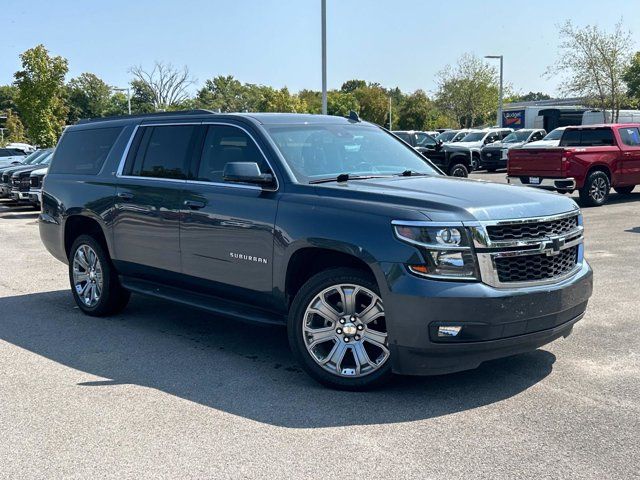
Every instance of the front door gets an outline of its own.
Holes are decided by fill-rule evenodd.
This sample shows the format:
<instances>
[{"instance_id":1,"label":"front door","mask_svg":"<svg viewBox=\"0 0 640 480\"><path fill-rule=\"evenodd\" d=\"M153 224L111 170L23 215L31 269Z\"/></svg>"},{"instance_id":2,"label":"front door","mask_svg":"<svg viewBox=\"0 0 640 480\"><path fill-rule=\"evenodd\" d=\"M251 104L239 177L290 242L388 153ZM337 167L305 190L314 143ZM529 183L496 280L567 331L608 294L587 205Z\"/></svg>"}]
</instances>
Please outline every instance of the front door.
<instances>
[{"instance_id":1,"label":"front door","mask_svg":"<svg viewBox=\"0 0 640 480\"><path fill-rule=\"evenodd\" d=\"M622 175L620 179L621 183L627 184L640 185L640 130L636 127L624 127L619 129L620 137L622 141Z\"/></svg>"},{"instance_id":2,"label":"front door","mask_svg":"<svg viewBox=\"0 0 640 480\"><path fill-rule=\"evenodd\" d=\"M121 273L158 280L166 272L180 273L180 242L179 233L181 208L183 204L183 192L189 166L195 147L200 126L196 125L157 125L139 127L133 141L123 169L118 174L113 226L114 259Z\"/></svg>"},{"instance_id":3,"label":"front door","mask_svg":"<svg viewBox=\"0 0 640 480\"><path fill-rule=\"evenodd\" d=\"M205 138L200 159L193 167L196 180L186 182L180 237L183 273L191 277L194 288L210 292L227 299L249 302L257 306L266 306L272 297L272 268L275 218L277 209L278 195L275 191L266 191L257 186L224 182L223 176L224 165L230 162L257 162L263 173L272 173L265 156L251 135L241 127L228 124L212 124L206 126Z\"/></svg>"}]
</instances>

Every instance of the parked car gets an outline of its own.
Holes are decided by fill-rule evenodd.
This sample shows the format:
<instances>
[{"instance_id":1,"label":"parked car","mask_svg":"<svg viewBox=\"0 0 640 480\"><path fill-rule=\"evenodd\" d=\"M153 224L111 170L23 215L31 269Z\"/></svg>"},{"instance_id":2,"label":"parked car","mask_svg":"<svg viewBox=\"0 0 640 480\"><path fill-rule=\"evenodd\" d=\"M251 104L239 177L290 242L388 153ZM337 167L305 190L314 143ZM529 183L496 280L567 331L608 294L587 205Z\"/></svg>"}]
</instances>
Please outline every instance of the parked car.
<instances>
[{"instance_id":1,"label":"parked car","mask_svg":"<svg viewBox=\"0 0 640 480\"><path fill-rule=\"evenodd\" d=\"M6 148L10 148L15 149L22 151L25 155L27 155L36 151L36 147L32 145L26 143L18 142L13 142L6 145Z\"/></svg>"},{"instance_id":2,"label":"parked car","mask_svg":"<svg viewBox=\"0 0 640 480\"><path fill-rule=\"evenodd\" d=\"M22 163L26 157L26 154L22 151L17 149L9 148L0 148L0 167L14 166Z\"/></svg>"},{"instance_id":3,"label":"parked car","mask_svg":"<svg viewBox=\"0 0 640 480\"><path fill-rule=\"evenodd\" d=\"M52 151L52 149L43 149L35 152L28 156L23 163L15 166L11 166L0 169L0 198L11 197L12 181L12 176L15 172L43 162Z\"/></svg>"},{"instance_id":4,"label":"parked car","mask_svg":"<svg viewBox=\"0 0 640 480\"><path fill-rule=\"evenodd\" d=\"M441 141L446 144L451 143L456 143L462 140L470 131L469 129L462 129L460 130L448 130L441 133L436 137L435 136L436 140Z\"/></svg>"},{"instance_id":5,"label":"parked car","mask_svg":"<svg viewBox=\"0 0 640 480\"><path fill-rule=\"evenodd\" d=\"M42 156L41 161L14 171L11 175L11 198L18 202L29 202L29 190L31 187L31 179L30 177L31 173L44 167L49 165L54 152L50 152L47 154Z\"/></svg>"},{"instance_id":6,"label":"parked car","mask_svg":"<svg viewBox=\"0 0 640 480\"><path fill-rule=\"evenodd\" d=\"M498 169L507 167L508 149L521 147L529 143L541 140L546 134L545 129L522 129L513 132L506 136L503 140L486 145L481 148L479 169L485 169L490 172L494 172Z\"/></svg>"},{"instance_id":7,"label":"parked car","mask_svg":"<svg viewBox=\"0 0 640 480\"><path fill-rule=\"evenodd\" d=\"M509 151L508 183L524 185L553 190L564 193L578 190L581 203L585 206L599 206L606 203L612 186L619 194L629 194L640 181L640 124L616 124L606 125L567 127L564 132L558 148L541 148L513 149Z\"/></svg>"},{"instance_id":8,"label":"parked car","mask_svg":"<svg viewBox=\"0 0 640 480\"><path fill-rule=\"evenodd\" d=\"M535 148L554 147L558 146L561 138L564 131L567 127L560 127L553 130L549 133L541 140L537 141L533 141L523 146L523 148Z\"/></svg>"},{"instance_id":9,"label":"parked car","mask_svg":"<svg viewBox=\"0 0 640 480\"><path fill-rule=\"evenodd\" d=\"M448 175L459 177L467 177L470 171L472 171L474 166L472 163L470 153L468 149L445 145L430 135L423 132L407 131L394 131L393 133L400 138L413 147Z\"/></svg>"},{"instance_id":10,"label":"parked car","mask_svg":"<svg viewBox=\"0 0 640 480\"><path fill-rule=\"evenodd\" d=\"M41 190L44 178L48 171L48 166L35 170L30 174L30 186L28 194L28 198L31 203L37 206L41 205Z\"/></svg>"},{"instance_id":11,"label":"parked car","mask_svg":"<svg viewBox=\"0 0 640 480\"><path fill-rule=\"evenodd\" d=\"M93 316L111 315L126 307L131 291L167 299L227 316L287 326L291 349L306 372L325 385L346 389L361 389L381 383L393 374L439 374L477 367L483 361L533 350L569 333L584 314L592 289L592 272L583 255L583 221L576 203L568 197L498 184L444 176L408 145L382 128L356 118L294 114L216 114L205 110L91 120L67 128L60 140L43 187L39 225L42 241L54 257L68 264L71 292L80 311Z\"/></svg>"},{"instance_id":12,"label":"parked car","mask_svg":"<svg viewBox=\"0 0 640 480\"><path fill-rule=\"evenodd\" d=\"M478 165L480 162L480 152L482 147L492 143L501 141L514 130L510 128L487 128L480 130L472 130L459 141L455 146L466 148L470 150L472 154L472 158L474 165Z\"/></svg>"}]
</instances>

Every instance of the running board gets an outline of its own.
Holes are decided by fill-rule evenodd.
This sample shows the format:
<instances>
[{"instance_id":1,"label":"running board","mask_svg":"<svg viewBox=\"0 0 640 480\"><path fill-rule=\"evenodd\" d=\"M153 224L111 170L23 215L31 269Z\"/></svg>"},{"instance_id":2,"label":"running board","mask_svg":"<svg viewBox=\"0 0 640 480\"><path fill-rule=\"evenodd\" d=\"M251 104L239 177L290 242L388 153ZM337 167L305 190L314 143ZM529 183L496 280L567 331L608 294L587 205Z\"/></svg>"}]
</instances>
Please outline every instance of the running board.
<instances>
[{"instance_id":1,"label":"running board","mask_svg":"<svg viewBox=\"0 0 640 480\"><path fill-rule=\"evenodd\" d=\"M255 308L244 304L185 290L131 277L120 276L121 285L126 289L132 292L167 300L210 312L219 315L243 321L275 325L282 325L286 324L285 316Z\"/></svg>"}]
</instances>

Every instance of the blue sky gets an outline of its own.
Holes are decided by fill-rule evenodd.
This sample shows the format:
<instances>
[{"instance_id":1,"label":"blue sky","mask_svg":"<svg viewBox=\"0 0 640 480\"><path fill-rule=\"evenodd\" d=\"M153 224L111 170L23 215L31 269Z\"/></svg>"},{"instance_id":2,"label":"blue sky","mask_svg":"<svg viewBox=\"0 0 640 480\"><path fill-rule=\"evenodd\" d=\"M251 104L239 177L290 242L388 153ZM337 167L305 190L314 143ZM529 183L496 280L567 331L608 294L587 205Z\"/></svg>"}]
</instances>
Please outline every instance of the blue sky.
<instances>
[{"instance_id":1,"label":"blue sky","mask_svg":"<svg viewBox=\"0 0 640 480\"><path fill-rule=\"evenodd\" d=\"M208 78L221 74L232 74L241 81L290 88L293 92L303 88L320 89L320 0L130 0L47 0L2 0L2 41L0 45L0 84L10 83L19 65L19 53L41 42L54 54L65 56L69 61L69 78L84 72L93 72L112 85L124 86L129 78L128 69L133 65L151 66L154 59L188 66L200 86ZM409 91L421 88L431 93L435 88L435 73L467 51L478 55L503 54L505 58L505 79L518 91L542 91L555 94L558 79L541 78L546 66L554 62L557 54L557 25L568 18L578 25L594 24L609 29L621 18L627 27L633 29L635 45L640 50L640 4L637 0L606 2L602 0L517 2L386 0L328 0L328 82L330 88L337 88L347 79L360 78Z\"/></svg>"}]
</instances>

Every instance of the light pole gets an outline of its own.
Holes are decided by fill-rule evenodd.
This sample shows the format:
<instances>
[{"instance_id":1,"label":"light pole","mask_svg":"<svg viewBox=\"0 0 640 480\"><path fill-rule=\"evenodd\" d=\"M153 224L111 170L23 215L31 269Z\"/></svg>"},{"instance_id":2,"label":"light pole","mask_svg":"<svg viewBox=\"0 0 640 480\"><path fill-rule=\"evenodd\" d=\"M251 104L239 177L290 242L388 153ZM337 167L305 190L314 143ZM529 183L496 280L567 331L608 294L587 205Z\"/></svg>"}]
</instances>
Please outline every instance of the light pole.
<instances>
[{"instance_id":1,"label":"light pole","mask_svg":"<svg viewBox=\"0 0 640 480\"><path fill-rule=\"evenodd\" d=\"M484 58L491 59L500 59L500 78L499 101L499 106L497 116L497 126L500 127L502 126L503 99L503 55L488 55Z\"/></svg>"},{"instance_id":2,"label":"light pole","mask_svg":"<svg viewBox=\"0 0 640 480\"><path fill-rule=\"evenodd\" d=\"M322 114L327 115L327 75L326 52L326 0L321 0L321 14L322 48Z\"/></svg>"},{"instance_id":3,"label":"light pole","mask_svg":"<svg viewBox=\"0 0 640 480\"><path fill-rule=\"evenodd\" d=\"M392 128L392 98L390 95L389 100L389 129L391 132Z\"/></svg>"},{"instance_id":4,"label":"light pole","mask_svg":"<svg viewBox=\"0 0 640 480\"><path fill-rule=\"evenodd\" d=\"M127 92L128 110L128 114L131 115L131 100L130 87L124 88L117 88L113 87L112 89L115 91L125 91Z\"/></svg>"}]
</instances>

